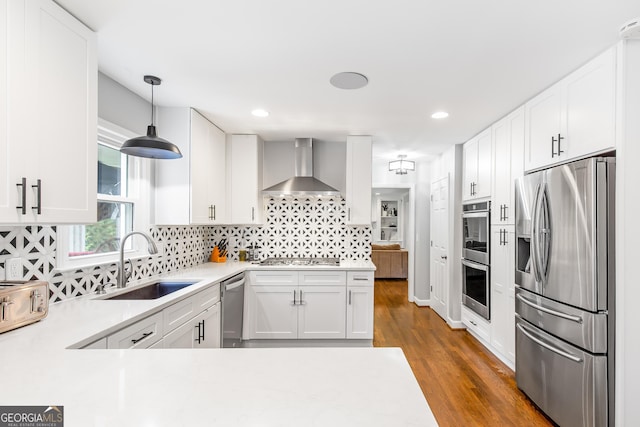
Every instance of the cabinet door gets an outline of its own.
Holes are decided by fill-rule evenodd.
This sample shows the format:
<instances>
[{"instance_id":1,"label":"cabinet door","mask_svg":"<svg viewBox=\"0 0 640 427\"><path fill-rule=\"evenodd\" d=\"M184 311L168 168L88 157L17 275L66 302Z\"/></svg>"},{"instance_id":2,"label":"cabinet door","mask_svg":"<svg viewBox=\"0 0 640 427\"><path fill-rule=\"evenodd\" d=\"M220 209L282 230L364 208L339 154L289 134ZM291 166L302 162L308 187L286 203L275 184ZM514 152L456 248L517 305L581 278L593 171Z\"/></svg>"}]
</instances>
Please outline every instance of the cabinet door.
<instances>
[{"instance_id":1,"label":"cabinet door","mask_svg":"<svg viewBox=\"0 0 640 427\"><path fill-rule=\"evenodd\" d=\"M370 136L348 136L347 141L346 166L346 190L345 199L347 212L346 213L346 223L350 225L371 225L371 212L372 160L372 148Z\"/></svg>"},{"instance_id":2,"label":"cabinet door","mask_svg":"<svg viewBox=\"0 0 640 427\"><path fill-rule=\"evenodd\" d=\"M28 134L30 167L27 178L29 211L25 221L61 223L92 223L96 221L97 157L97 71L96 37L94 33L50 0L35 0L25 2L25 50L26 78L29 83L26 97L29 101L28 110L30 126L23 131ZM41 190L31 189L41 179ZM37 206L41 206L41 213L37 214Z\"/></svg>"},{"instance_id":3,"label":"cabinet door","mask_svg":"<svg viewBox=\"0 0 640 427\"><path fill-rule=\"evenodd\" d=\"M201 339L196 339L194 347L199 348L220 348L221 327L220 308L220 304L219 302L202 313L196 319L201 329L195 331L201 333Z\"/></svg>"},{"instance_id":4,"label":"cabinet door","mask_svg":"<svg viewBox=\"0 0 640 427\"><path fill-rule=\"evenodd\" d=\"M8 222L18 219L17 204L17 190L15 184L19 181L20 172L14 172L16 158L10 157L10 143L13 139L11 133L11 129L8 125L8 121L10 105L9 100L13 85L9 78L9 63L14 59L10 53L11 50L8 43L10 39L8 34L9 28L10 1L5 1L0 6L0 169L4 172L0 174L0 220Z\"/></svg>"},{"instance_id":5,"label":"cabinet door","mask_svg":"<svg viewBox=\"0 0 640 427\"><path fill-rule=\"evenodd\" d=\"M521 107L492 127L493 139L492 205L493 212L491 218L493 224L514 224L515 219L513 206L514 198L514 180L522 175L523 171L524 123L524 108Z\"/></svg>"},{"instance_id":6,"label":"cabinet door","mask_svg":"<svg viewBox=\"0 0 640 427\"><path fill-rule=\"evenodd\" d=\"M192 109L190 111L190 138L191 162L190 173L191 199L190 222L193 224L208 224L212 222L212 202L209 198L209 188L217 185L213 179L213 165L215 153L215 147L209 137L209 130L210 122L196 111ZM220 185L224 185L224 180Z\"/></svg>"},{"instance_id":7,"label":"cabinet door","mask_svg":"<svg viewBox=\"0 0 640 427\"><path fill-rule=\"evenodd\" d=\"M463 200L474 199L474 186L477 182L478 170L478 141L476 137L463 144Z\"/></svg>"},{"instance_id":8,"label":"cabinet door","mask_svg":"<svg viewBox=\"0 0 640 427\"><path fill-rule=\"evenodd\" d=\"M492 163L493 167L492 182L492 211L491 219L493 224L501 224L505 223L505 206L510 206L510 192L511 168L509 132L509 125L506 117L492 126L492 134L493 150Z\"/></svg>"},{"instance_id":9,"label":"cabinet door","mask_svg":"<svg viewBox=\"0 0 640 427\"><path fill-rule=\"evenodd\" d=\"M229 219L229 224L261 224L263 212L262 181L262 142L257 135L230 135L227 146L230 171L228 173L229 181L227 198L230 206Z\"/></svg>"},{"instance_id":10,"label":"cabinet door","mask_svg":"<svg viewBox=\"0 0 640 427\"><path fill-rule=\"evenodd\" d=\"M298 307L295 303L297 299L297 286L285 285L251 285L249 295L249 310L251 314L249 317L249 339L296 339L298 335L297 329Z\"/></svg>"},{"instance_id":11,"label":"cabinet door","mask_svg":"<svg viewBox=\"0 0 640 427\"><path fill-rule=\"evenodd\" d=\"M225 136L223 132L192 108L191 113L191 167L190 171L191 193L191 224L223 224L226 219L225 205L226 189L226 150Z\"/></svg>"},{"instance_id":12,"label":"cabinet door","mask_svg":"<svg viewBox=\"0 0 640 427\"><path fill-rule=\"evenodd\" d=\"M602 151L615 148L616 80L616 47L610 49L567 77L562 82L564 89L565 101L564 105L566 121L565 139L561 141L561 149L566 152L562 154L567 158L576 158Z\"/></svg>"},{"instance_id":13,"label":"cabinet door","mask_svg":"<svg viewBox=\"0 0 640 427\"><path fill-rule=\"evenodd\" d=\"M493 347L512 362L514 362L515 342L515 314L514 291L514 245L515 235L512 227L500 227L493 231L491 247L492 253L491 290L491 343Z\"/></svg>"},{"instance_id":14,"label":"cabinet door","mask_svg":"<svg viewBox=\"0 0 640 427\"><path fill-rule=\"evenodd\" d=\"M346 289L345 285L337 286L310 285L312 286L300 286L299 290L298 307L298 338L303 339L338 339L345 338L346 294Z\"/></svg>"},{"instance_id":15,"label":"cabinet door","mask_svg":"<svg viewBox=\"0 0 640 427\"><path fill-rule=\"evenodd\" d=\"M482 132L477 138L478 143L477 150L477 180L476 185L474 188L474 198L483 198L491 196L491 158L492 152L491 129L489 128Z\"/></svg>"},{"instance_id":16,"label":"cabinet door","mask_svg":"<svg viewBox=\"0 0 640 427\"><path fill-rule=\"evenodd\" d=\"M554 153L557 148L557 143L552 141L552 138L557 138L561 133L562 113L561 90L560 84L557 84L534 98L525 104L526 123L525 144L525 169L530 170L542 167L554 162L557 157Z\"/></svg>"},{"instance_id":17,"label":"cabinet door","mask_svg":"<svg viewBox=\"0 0 640 427\"><path fill-rule=\"evenodd\" d=\"M349 286L347 292L347 324L346 339L373 339L373 332L374 318L373 314L374 302L374 290L373 286Z\"/></svg>"},{"instance_id":18,"label":"cabinet door","mask_svg":"<svg viewBox=\"0 0 640 427\"><path fill-rule=\"evenodd\" d=\"M200 319L194 318L178 327L169 333L165 335L163 339L164 343L164 348L192 348L196 345L196 341L198 337L199 325Z\"/></svg>"}]
</instances>

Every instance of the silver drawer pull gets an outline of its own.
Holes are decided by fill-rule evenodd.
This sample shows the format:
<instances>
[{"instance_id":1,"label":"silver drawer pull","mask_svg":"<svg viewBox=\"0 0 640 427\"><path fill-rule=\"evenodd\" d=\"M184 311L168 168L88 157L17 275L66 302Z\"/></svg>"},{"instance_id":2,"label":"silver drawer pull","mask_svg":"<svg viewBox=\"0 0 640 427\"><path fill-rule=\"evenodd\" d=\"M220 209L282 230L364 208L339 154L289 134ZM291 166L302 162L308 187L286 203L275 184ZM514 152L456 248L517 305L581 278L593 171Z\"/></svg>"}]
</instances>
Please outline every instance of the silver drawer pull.
<instances>
[{"instance_id":1,"label":"silver drawer pull","mask_svg":"<svg viewBox=\"0 0 640 427\"><path fill-rule=\"evenodd\" d=\"M574 355L552 346L533 336L523 327L519 324L517 324L518 329L527 337L539 345L561 356L573 361L577 363L582 363L582 359Z\"/></svg>"},{"instance_id":2,"label":"silver drawer pull","mask_svg":"<svg viewBox=\"0 0 640 427\"><path fill-rule=\"evenodd\" d=\"M367 281L370 280L366 277L353 277L353 280L356 281Z\"/></svg>"},{"instance_id":3,"label":"silver drawer pull","mask_svg":"<svg viewBox=\"0 0 640 427\"><path fill-rule=\"evenodd\" d=\"M147 337L153 334L153 332L146 332L148 333L144 333L140 338L136 339L132 339L131 341L134 345L135 344L141 341Z\"/></svg>"},{"instance_id":4,"label":"silver drawer pull","mask_svg":"<svg viewBox=\"0 0 640 427\"><path fill-rule=\"evenodd\" d=\"M529 306L533 308L554 316L558 317L575 322L580 324L584 323L582 317L578 316L571 315L554 310L541 306L530 301L523 297L522 295L518 294L517 296L518 300Z\"/></svg>"}]
</instances>

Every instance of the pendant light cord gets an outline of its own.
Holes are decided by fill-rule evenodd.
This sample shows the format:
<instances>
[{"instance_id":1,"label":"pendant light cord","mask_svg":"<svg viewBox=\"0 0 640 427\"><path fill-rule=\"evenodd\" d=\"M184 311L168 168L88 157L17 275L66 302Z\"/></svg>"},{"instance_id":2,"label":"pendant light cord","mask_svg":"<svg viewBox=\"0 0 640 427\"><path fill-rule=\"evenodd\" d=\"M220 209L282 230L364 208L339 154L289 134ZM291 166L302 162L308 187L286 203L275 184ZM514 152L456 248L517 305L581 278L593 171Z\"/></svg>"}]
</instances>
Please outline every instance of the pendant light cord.
<instances>
[{"instance_id":1,"label":"pendant light cord","mask_svg":"<svg viewBox=\"0 0 640 427\"><path fill-rule=\"evenodd\" d=\"M154 117L155 113L154 108L154 85L152 81L151 85L152 89L152 99L151 118L151 124L153 127L154 123Z\"/></svg>"}]
</instances>

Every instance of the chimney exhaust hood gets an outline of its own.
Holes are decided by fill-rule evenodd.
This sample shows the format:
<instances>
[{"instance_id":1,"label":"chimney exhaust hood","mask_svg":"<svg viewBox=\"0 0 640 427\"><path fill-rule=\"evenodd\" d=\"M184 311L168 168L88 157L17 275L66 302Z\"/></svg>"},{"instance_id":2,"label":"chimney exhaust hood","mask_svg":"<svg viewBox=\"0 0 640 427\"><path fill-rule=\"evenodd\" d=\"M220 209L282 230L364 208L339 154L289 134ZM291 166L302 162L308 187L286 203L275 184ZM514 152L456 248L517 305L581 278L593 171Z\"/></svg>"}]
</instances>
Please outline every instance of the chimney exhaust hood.
<instances>
[{"instance_id":1,"label":"chimney exhaust hood","mask_svg":"<svg viewBox=\"0 0 640 427\"><path fill-rule=\"evenodd\" d=\"M311 138L297 138L295 141L295 176L263 190L262 195L271 196L339 196L340 192L334 188L313 177L313 142Z\"/></svg>"}]
</instances>

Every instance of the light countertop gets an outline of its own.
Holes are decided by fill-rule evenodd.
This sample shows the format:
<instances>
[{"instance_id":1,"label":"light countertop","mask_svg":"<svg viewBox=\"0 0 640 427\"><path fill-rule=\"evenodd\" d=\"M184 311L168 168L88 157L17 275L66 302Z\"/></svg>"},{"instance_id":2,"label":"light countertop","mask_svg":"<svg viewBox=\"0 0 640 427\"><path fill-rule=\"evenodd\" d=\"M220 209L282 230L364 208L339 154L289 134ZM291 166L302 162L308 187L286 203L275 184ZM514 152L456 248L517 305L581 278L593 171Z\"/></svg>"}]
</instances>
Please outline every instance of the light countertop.
<instances>
[{"instance_id":1,"label":"light countertop","mask_svg":"<svg viewBox=\"0 0 640 427\"><path fill-rule=\"evenodd\" d=\"M49 316L40 322L0 335L0 351L2 355L0 401L2 405L63 405L65 414L65 426L311 426L437 426L436 421L400 348L162 349L134 350L80 350L67 348L79 344L87 344L108 332L117 330L227 277L256 266L231 262L223 264L206 264L174 274L170 278L197 279L199 283L153 301L102 301L91 295L50 305ZM358 265L352 269L373 270L372 266ZM340 269L351 269L343 264Z\"/></svg>"}]
</instances>

